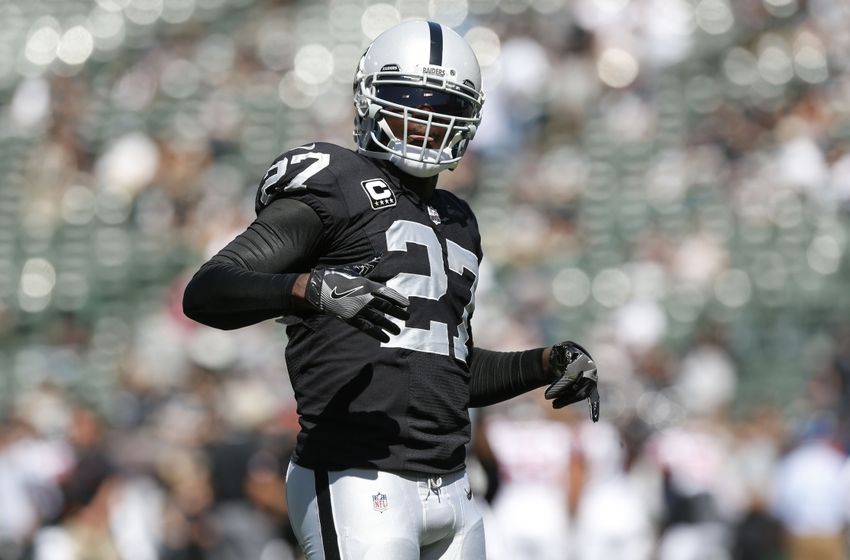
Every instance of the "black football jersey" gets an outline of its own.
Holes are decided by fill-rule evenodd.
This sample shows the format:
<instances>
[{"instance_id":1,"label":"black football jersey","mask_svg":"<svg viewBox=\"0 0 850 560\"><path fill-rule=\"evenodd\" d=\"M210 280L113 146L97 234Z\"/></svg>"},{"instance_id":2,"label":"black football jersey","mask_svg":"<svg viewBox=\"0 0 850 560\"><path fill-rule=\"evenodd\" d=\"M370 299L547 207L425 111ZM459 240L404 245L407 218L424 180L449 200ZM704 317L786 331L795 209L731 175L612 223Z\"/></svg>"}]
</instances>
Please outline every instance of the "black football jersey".
<instances>
[{"instance_id":1,"label":"black football jersey","mask_svg":"<svg viewBox=\"0 0 850 560\"><path fill-rule=\"evenodd\" d=\"M438 188L426 204L380 163L330 143L314 143L290 151L277 158L263 179L257 194L257 212L281 196L300 200L315 210L325 226L318 259L312 266L355 265L378 260L368 277L385 284L410 298L410 317L406 322L398 321L402 332L383 344L339 319L321 314L309 314L287 328L286 361L297 401L301 428L293 460L306 467L335 470L360 467L442 474L463 468L470 427L468 415L470 334L469 326L482 251L477 223L469 206L455 195Z\"/></svg>"}]
</instances>

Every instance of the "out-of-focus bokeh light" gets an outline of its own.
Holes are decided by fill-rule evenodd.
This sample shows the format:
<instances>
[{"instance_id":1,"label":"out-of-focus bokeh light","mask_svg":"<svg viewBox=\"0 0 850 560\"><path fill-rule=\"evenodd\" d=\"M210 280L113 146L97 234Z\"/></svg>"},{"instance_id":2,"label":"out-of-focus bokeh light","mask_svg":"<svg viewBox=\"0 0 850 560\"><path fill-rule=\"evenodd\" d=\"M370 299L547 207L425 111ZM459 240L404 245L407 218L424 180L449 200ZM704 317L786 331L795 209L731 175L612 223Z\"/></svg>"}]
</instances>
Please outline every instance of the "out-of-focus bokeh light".
<instances>
[{"instance_id":1,"label":"out-of-focus bokeh light","mask_svg":"<svg viewBox=\"0 0 850 560\"><path fill-rule=\"evenodd\" d=\"M793 45L793 59L795 72L800 78L806 82L815 84L825 81L828 77L828 66L825 48L822 41L813 33L804 31L798 34L794 40Z\"/></svg>"},{"instance_id":2,"label":"out-of-focus bokeh light","mask_svg":"<svg viewBox=\"0 0 850 560\"><path fill-rule=\"evenodd\" d=\"M798 0L763 0L764 7L771 15L782 18L785 17L789 17L795 14L799 8Z\"/></svg>"},{"instance_id":3,"label":"out-of-focus bokeh light","mask_svg":"<svg viewBox=\"0 0 850 560\"><path fill-rule=\"evenodd\" d=\"M759 52L757 66L758 71L764 80L774 85L783 85L791 80L794 74L792 63L787 42L781 37L774 35L766 35L760 41L758 47Z\"/></svg>"},{"instance_id":4,"label":"out-of-focus bokeh light","mask_svg":"<svg viewBox=\"0 0 850 560\"><path fill-rule=\"evenodd\" d=\"M164 0L129 0L129 3L124 7L123 12L127 19L138 25L150 25L156 22L163 13L163 4Z\"/></svg>"},{"instance_id":5,"label":"out-of-focus bokeh light","mask_svg":"<svg viewBox=\"0 0 850 560\"><path fill-rule=\"evenodd\" d=\"M10 110L12 121L23 128L29 128L41 125L47 118L49 114L51 98L48 81L40 77L26 80L21 82L11 101Z\"/></svg>"},{"instance_id":6,"label":"out-of-focus bokeh light","mask_svg":"<svg viewBox=\"0 0 850 560\"><path fill-rule=\"evenodd\" d=\"M281 79L278 86L278 91L280 99L286 106L292 109L305 109L311 106L314 101L313 97L305 93L303 88L299 84L299 78L295 72L291 71L286 73Z\"/></svg>"},{"instance_id":7,"label":"out-of-focus bokeh light","mask_svg":"<svg viewBox=\"0 0 850 560\"><path fill-rule=\"evenodd\" d=\"M369 40L373 39L386 29L400 22L401 20L401 15L398 9L394 5L383 3L377 3L369 6L363 11L360 19L362 31Z\"/></svg>"},{"instance_id":8,"label":"out-of-focus bokeh light","mask_svg":"<svg viewBox=\"0 0 850 560\"><path fill-rule=\"evenodd\" d=\"M363 49L358 44L343 43L333 47L331 52L334 62L334 68L333 77L335 82L339 84L344 84L347 86L351 84L353 80L353 73L351 69L356 67L363 53Z\"/></svg>"},{"instance_id":9,"label":"out-of-focus bokeh light","mask_svg":"<svg viewBox=\"0 0 850 560\"><path fill-rule=\"evenodd\" d=\"M814 239L810 245L806 253L807 261L812 270L822 275L834 274L839 268L843 252L836 238L824 235Z\"/></svg>"},{"instance_id":10,"label":"out-of-focus bokeh light","mask_svg":"<svg viewBox=\"0 0 850 560\"><path fill-rule=\"evenodd\" d=\"M423 0L396 0L394 4L403 19L428 19L431 7L430 3ZM353 4L357 7L358 13L361 9L359 3Z\"/></svg>"},{"instance_id":11,"label":"out-of-focus bokeh light","mask_svg":"<svg viewBox=\"0 0 850 560\"><path fill-rule=\"evenodd\" d=\"M68 189L62 199L62 217L65 222L72 225L84 225L92 221L95 215L96 196L91 189L80 185L74 185Z\"/></svg>"},{"instance_id":12,"label":"out-of-focus bokeh light","mask_svg":"<svg viewBox=\"0 0 850 560\"><path fill-rule=\"evenodd\" d=\"M741 47L735 47L727 52L723 65L723 67L726 77L735 84L741 86L748 86L754 83L757 78L756 70L757 58L748 49Z\"/></svg>"},{"instance_id":13,"label":"out-of-focus bokeh light","mask_svg":"<svg viewBox=\"0 0 850 560\"><path fill-rule=\"evenodd\" d=\"M85 26L77 25L72 27L64 32L56 49L56 54L58 58L67 64L72 65L79 65L85 62L93 52L94 44L93 38L91 33Z\"/></svg>"},{"instance_id":14,"label":"out-of-focus bokeh light","mask_svg":"<svg viewBox=\"0 0 850 560\"><path fill-rule=\"evenodd\" d=\"M630 296L631 290L631 283L629 277L620 269L610 268L599 271L593 279L592 284L592 292L593 296L598 303L606 307L613 308L621 306L627 302Z\"/></svg>"},{"instance_id":15,"label":"out-of-focus bokeh light","mask_svg":"<svg viewBox=\"0 0 850 560\"><path fill-rule=\"evenodd\" d=\"M509 15L519 15L526 11L530 6L530 0L500 0L499 5L499 10L505 14Z\"/></svg>"},{"instance_id":16,"label":"out-of-focus bokeh light","mask_svg":"<svg viewBox=\"0 0 850 560\"><path fill-rule=\"evenodd\" d=\"M498 60L501 48L501 42L498 35L491 28L485 27L472 27L463 36L472 48L482 68L486 68L496 63Z\"/></svg>"},{"instance_id":17,"label":"out-of-focus bokeh light","mask_svg":"<svg viewBox=\"0 0 850 560\"><path fill-rule=\"evenodd\" d=\"M294 60L294 71L297 77L304 82L311 85L316 85L324 83L333 75L334 69L334 59L331 52L327 48L322 45L316 44L310 44L302 47L296 52Z\"/></svg>"},{"instance_id":18,"label":"out-of-focus bokeh light","mask_svg":"<svg viewBox=\"0 0 850 560\"><path fill-rule=\"evenodd\" d=\"M196 8L196 0L166 0L164 4L161 16L162 20L171 24L178 24L188 21L192 16Z\"/></svg>"},{"instance_id":19,"label":"out-of-focus bokeh light","mask_svg":"<svg viewBox=\"0 0 850 560\"><path fill-rule=\"evenodd\" d=\"M499 3L499 0L468 0L469 9L472 14L483 15L492 13L497 7Z\"/></svg>"},{"instance_id":20,"label":"out-of-focus bokeh light","mask_svg":"<svg viewBox=\"0 0 850 560\"><path fill-rule=\"evenodd\" d=\"M19 296L22 310L29 312L36 312L44 310L49 303L50 296L55 286L56 280L55 269L50 262L42 258L31 258L24 263L21 272Z\"/></svg>"},{"instance_id":21,"label":"out-of-focus bokeh light","mask_svg":"<svg viewBox=\"0 0 850 560\"><path fill-rule=\"evenodd\" d=\"M36 65L43 66L49 65L56 57L61 38L58 24L55 19L48 17L37 21L29 35L25 48L25 55L28 60Z\"/></svg>"},{"instance_id":22,"label":"out-of-focus bokeh light","mask_svg":"<svg viewBox=\"0 0 850 560\"><path fill-rule=\"evenodd\" d=\"M271 17L261 23L258 30L256 42L258 56L265 66L272 70L279 71L283 70L292 64L292 53L295 47L296 41L285 22L281 18Z\"/></svg>"},{"instance_id":23,"label":"out-of-focus bokeh light","mask_svg":"<svg viewBox=\"0 0 850 560\"><path fill-rule=\"evenodd\" d=\"M590 280L585 272L578 268L566 268L555 274L552 285L554 298L561 304L568 307L576 307L585 304L591 292L591 284Z\"/></svg>"},{"instance_id":24,"label":"out-of-focus bokeh light","mask_svg":"<svg viewBox=\"0 0 850 560\"><path fill-rule=\"evenodd\" d=\"M146 135L139 133L130 133L115 140L101 156L94 167L102 189L109 191L114 191L134 193L145 186L155 176L160 159L160 154L155 144Z\"/></svg>"},{"instance_id":25,"label":"out-of-focus bokeh light","mask_svg":"<svg viewBox=\"0 0 850 560\"><path fill-rule=\"evenodd\" d=\"M714 292L717 299L723 304L728 307L737 308L743 306L749 301L752 294L751 282L749 276L745 271L737 269L730 269L721 272L714 284Z\"/></svg>"},{"instance_id":26,"label":"out-of-focus bokeh light","mask_svg":"<svg viewBox=\"0 0 850 560\"><path fill-rule=\"evenodd\" d=\"M119 12L125 8L130 4L132 0L97 0L97 4L103 9L110 12Z\"/></svg>"},{"instance_id":27,"label":"out-of-focus bokeh light","mask_svg":"<svg viewBox=\"0 0 850 560\"><path fill-rule=\"evenodd\" d=\"M545 15L548 14L557 14L566 7L566 0L531 0L531 8L538 12Z\"/></svg>"},{"instance_id":28,"label":"out-of-focus bokeh light","mask_svg":"<svg viewBox=\"0 0 850 560\"><path fill-rule=\"evenodd\" d=\"M616 88L623 88L632 84L637 77L639 72L639 63L629 51L618 48L608 48L602 52L597 63L597 70L600 80L609 86Z\"/></svg>"},{"instance_id":29,"label":"out-of-focus bokeh light","mask_svg":"<svg viewBox=\"0 0 850 560\"><path fill-rule=\"evenodd\" d=\"M727 0L699 0L695 8L695 17L697 25L705 32L714 35L719 35L727 32L731 30L735 22L732 10Z\"/></svg>"},{"instance_id":30,"label":"out-of-focus bokeh light","mask_svg":"<svg viewBox=\"0 0 850 560\"><path fill-rule=\"evenodd\" d=\"M99 7L95 7L88 16L88 21L87 26L93 38L94 48L100 51L111 51L119 47L123 42L125 38L125 20L122 14L107 10Z\"/></svg>"},{"instance_id":31,"label":"out-of-focus bokeh light","mask_svg":"<svg viewBox=\"0 0 850 560\"><path fill-rule=\"evenodd\" d=\"M164 65L159 81L160 88L167 95L179 99L184 99L189 97L196 93L201 81L201 75L197 66L194 62L184 59L177 58L169 61Z\"/></svg>"},{"instance_id":32,"label":"out-of-focus bokeh light","mask_svg":"<svg viewBox=\"0 0 850 560\"><path fill-rule=\"evenodd\" d=\"M214 83L218 83L226 81L233 68L236 58L236 47L232 38L222 34L210 35L199 45L195 57L198 67L199 79L208 79Z\"/></svg>"},{"instance_id":33,"label":"out-of-focus bokeh light","mask_svg":"<svg viewBox=\"0 0 850 560\"><path fill-rule=\"evenodd\" d=\"M436 21L451 27L456 27L461 25L467 17L469 9L467 0L429 0L428 5L429 19Z\"/></svg>"},{"instance_id":34,"label":"out-of-focus bokeh light","mask_svg":"<svg viewBox=\"0 0 850 560\"><path fill-rule=\"evenodd\" d=\"M607 26L616 22L622 17L626 9L629 4L630 0L576 0L574 8L574 15L579 24L586 28L591 29L599 28Z\"/></svg>"},{"instance_id":35,"label":"out-of-focus bokeh light","mask_svg":"<svg viewBox=\"0 0 850 560\"><path fill-rule=\"evenodd\" d=\"M55 303L58 309L65 312L73 312L79 310L84 307L90 294L90 285L84 273L69 271L67 272L60 272L57 277L57 283L55 293Z\"/></svg>"}]
</instances>

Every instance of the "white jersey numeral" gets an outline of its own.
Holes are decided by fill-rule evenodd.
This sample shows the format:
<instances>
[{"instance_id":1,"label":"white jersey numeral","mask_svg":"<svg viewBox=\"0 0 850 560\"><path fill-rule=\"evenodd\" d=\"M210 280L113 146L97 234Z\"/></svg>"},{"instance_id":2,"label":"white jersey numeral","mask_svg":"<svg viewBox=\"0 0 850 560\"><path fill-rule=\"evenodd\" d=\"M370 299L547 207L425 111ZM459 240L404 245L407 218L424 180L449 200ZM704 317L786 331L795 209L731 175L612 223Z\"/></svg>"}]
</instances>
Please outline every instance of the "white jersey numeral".
<instances>
[{"instance_id":1,"label":"white jersey numeral","mask_svg":"<svg viewBox=\"0 0 850 560\"><path fill-rule=\"evenodd\" d=\"M408 297L421 298L438 301L447 291L448 279L442 263L442 253L439 241L431 228L419 223L404 220L400 220L393 223L386 232L387 248L391 251L408 251L408 244L422 245L426 248L430 270L428 275L403 272L388 280L386 285ZM448 332L446 323L431 321L428 329L405 327L404 321L396 320L402 328L401 333L390 340L384 346L405 348L444 355L448 355Z\"/></svg>"},{"instance_id":2,"label":"white jersey numeral","mask_svg":"<svg viewBox=\"0 0 850 560\"><path fill-rule=\"evenodd\" d=\"M292 156L291 162L294 165L308 159L314 159L315 161L299 173L284 187L284 191L306 188L306 182L312 177L329 165L330 157L328 154L317 152L310 152L306 153L300 153Z\"/></svg>"},{"instance_id":3,"label":"white jersey numeral","mask_svg":"<svg viewBox=\"0 0 850 560\"><path fill-rule=\"evenodd\" d=\"M284 157L272 165L267 172L261 187L261 202L266 205L270 200L273 192L281 191L289 191L306 188L306 182L320 171L328 167L330 160L329 154L317 152L310 152L306 153L299 153L292 156L291 163L295 165L309 159L314 159L315 161L297 174L290 182L281 189L271 190L285 174L289 163L288 158Z\"/></svg>"},{"instance_id":4,"label":"white jersey numeral","mask_svg":"<svg viewBox=\"0 0 850 560\"><path fill-rule=\"evenodd\" d=\"M410 245L420 245L426 249L429 265L429 274L403 272L388 280L386 285L411 298L420 298L437 301L446 294L448 287L448 277L442 256L442 248L435 232L429 226L406 220L397 220L386 231L387 247L390 251L408 251ZM406 326L404 321L390 318L402 328L401 334L391 337L390 341L381 345L385 347L403 348L442 355L450 356L450 343L447 323L431 320L427 329ZM455 358L466 362L467 352L466 343L469 338L468 320L474 308L474 293L477 282L478 264L477 256L454 242L447 241L448 270L462 275L465 269L472 273L475 279L470 290L470 297L462 315L461 322L457 327L458 336L453 338L451 345Z\"/></svg>"},{"instance_id":5,"label":"white jersey numeral","mask_svg":"<svg viewBox=\"0 0 850 560\"><path fill-rule=\"evenodd\" d=\"M464 309L461 320L457 327L458 336L453 337L453 346L456 359L466 362L468 351L466 344L469 339L469 319L475 309L474 297L478 280L478 260L475 254L463 248L450 240L447 240L447 257L449 269L461 276L466 269L473 274L474 280L470 290L470 298Z\"/></svg>"},{"instance_id":6,"label":"white jersey numeral","mask_svg":"<svg viewBox=\"0 0 850 560\"><path fill-rule=\"evenodd\" d=\"M264 198L268 198L268 189L276 184L285 174L288 164L288 158L283 158L273 164L267 172L261 188Z\"/></svg>"}]
</instances>

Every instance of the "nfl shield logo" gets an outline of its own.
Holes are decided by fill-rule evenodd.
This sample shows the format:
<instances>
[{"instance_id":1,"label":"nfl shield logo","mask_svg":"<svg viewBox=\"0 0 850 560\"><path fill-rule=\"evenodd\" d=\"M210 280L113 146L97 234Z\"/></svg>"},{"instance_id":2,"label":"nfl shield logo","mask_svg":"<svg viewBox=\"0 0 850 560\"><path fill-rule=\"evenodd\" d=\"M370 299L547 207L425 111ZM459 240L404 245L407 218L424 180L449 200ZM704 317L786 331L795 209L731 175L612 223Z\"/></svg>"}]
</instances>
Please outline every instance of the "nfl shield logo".
<instances>
[{"instance_id":1,"label":"nfl shield logo","mask_svg":"<svg viewBox=\"0 0 850 560\"><path fill-rule=\"evenodd\" d=\"M437 210L432 207L428 204L427 208L429 215L430 219L437 225L441 224L441 219Z\"/></svg>"},{"instance_id":2,"label":"nfl shield logo","mask_svg":"<svg viewBox=\"0 0 850 560\"><path fill-rule=\"evenodd\" d=\"M380 493L380 492L372 496L373 504L373 509L376 511L382 512L388 509L388 502L386 494Z\"/></svg>"}]
</instances>

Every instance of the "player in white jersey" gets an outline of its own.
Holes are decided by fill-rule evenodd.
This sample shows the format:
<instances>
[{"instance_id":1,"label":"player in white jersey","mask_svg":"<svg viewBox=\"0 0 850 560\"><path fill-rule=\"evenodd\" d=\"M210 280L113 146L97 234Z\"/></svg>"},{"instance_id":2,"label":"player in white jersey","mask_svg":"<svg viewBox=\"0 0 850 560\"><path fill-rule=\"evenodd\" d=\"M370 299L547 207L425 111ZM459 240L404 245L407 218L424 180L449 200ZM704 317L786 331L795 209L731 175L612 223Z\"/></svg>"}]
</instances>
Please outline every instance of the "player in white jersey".
<instances>
[{"instance_id":1,"label":"player in white jersey","mask_svg":"<svg viewBox=\"0 0 850 560\"><path fill-rule=\"evenodd\" d=\"M507 550L506 557L518 560L563 560L568 553L569 541L568 535L570 516L568 509L571 476L581 475L580 458L577 454L576 438L569 425L560 419L550 417L537 401L537 397L530 395L518 403L511 403L512 408L488 416L485 421L485 433L499 472L499 489L492 503L494 519Z\"/></svg>"}]
</instances>

